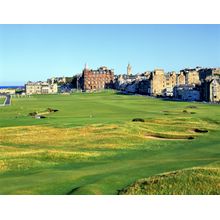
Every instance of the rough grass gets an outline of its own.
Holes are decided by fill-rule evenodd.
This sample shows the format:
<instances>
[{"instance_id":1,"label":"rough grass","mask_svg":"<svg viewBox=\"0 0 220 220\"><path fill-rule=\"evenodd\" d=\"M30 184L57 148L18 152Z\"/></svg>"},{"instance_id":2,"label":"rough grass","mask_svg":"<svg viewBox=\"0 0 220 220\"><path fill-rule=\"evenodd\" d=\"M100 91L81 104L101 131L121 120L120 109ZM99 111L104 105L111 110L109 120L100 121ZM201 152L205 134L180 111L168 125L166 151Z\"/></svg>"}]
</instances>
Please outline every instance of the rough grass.
<instances>
[{"instance_id":1,"label":"rough grass","mask_svg":"<svg viewBox=\"0 0 220 220\"><path fill-rule=\"evenodd\" d=\"M146 134L147 131L153 130L153 126L152 123L147 123L134 125L129 122L120 126L118 125L106 125L100 124L74 128L57 128L45 126L23 126L0 128L0 153L0 172L12 171L26 169L24 170L43 166L39 161L50 162L45 165L56 165L63 162L84 161L93 159L98 160L98 157L111 157L118 153L112 150L120 150L137 149L137 145L140 146L148 141ZM181 128L179 132L175 131L175 134L172 134L173 139L177 139L182 134L181 138L187 131L187 128L183 132ZM156 135L166 137L171 137L171 134L167 133L158 133L153 135ZM165 120L163 125L161 121L159 123L162 129L166 130L167 125ZM149 146L145 146L145 148L152 148L151 143Z\"/></svg>"},{"instance_id":2,"label":"rough grass","mask_svg":"<svg viewBox=\"0 0 220 220\"><path fill-rule=\"evenodd\" d=\"M178 120L171 123L167 120L163 119L164 120L148 120L148 122L134 124L131 122L127 122L120 125L112 124L105 125L103 124L95 124L87 126L71 128L58 128L46 126L24 126L0 128L0 142L5 145L40 146L38 145L48 147L52 146L61 147L68 146L74 149L83 148L90 149L88 148L115 149L121 149L133 147L140 143L147 142L146 137L151 136L174 139L186 139L192 136L196 137L201 134L194 134L190 129L192 123L194 127L202 127L206 126L210 129L217 127L210 124L198 122L184 122L179 126Z\"/></svg>"},{"instance_id":3,"label":"rough grass","mask_svg":"<svg viewBox=\"0 0 220 220\"><path fill-rule=\"evenodd\" d=\"M123 190L119 191L119 194L123 195L220 195L220 168L206 168L200 167L202 168L195 168L166 173L155 176L150 177L146 179L142 179L135 182L135 183Z\"/></svg>"}]
</instances>

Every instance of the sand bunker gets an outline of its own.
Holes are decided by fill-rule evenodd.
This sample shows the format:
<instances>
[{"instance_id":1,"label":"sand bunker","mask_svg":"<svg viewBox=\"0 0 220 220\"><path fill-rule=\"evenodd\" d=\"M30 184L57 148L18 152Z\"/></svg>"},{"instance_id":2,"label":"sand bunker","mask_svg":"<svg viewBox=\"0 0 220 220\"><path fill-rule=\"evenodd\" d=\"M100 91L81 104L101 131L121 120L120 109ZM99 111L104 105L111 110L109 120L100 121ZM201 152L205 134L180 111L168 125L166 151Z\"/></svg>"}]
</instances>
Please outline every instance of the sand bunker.
<instances>
[{"instance_id":1,"label":"sand bunker","mask_svg":"<svg viewBox=\"0 0 220 220\"><path fill-rule=\"evenodd\" d=\"M133 121L131 122L145 122L145 120L141 118L135 118L131 120Z\"/></svg>"},{"instance_id":2,"label":"sand bunker","mask_svg":"<svg viewBox=\"0 0 220 220\"><path fill-rule=\"evenodd\" d=\"M191 136L187 137L164 137L157 135L146 135L145 137L150 139L161 140L174 140L172 141L179 140L191 140L195 138Z\"/></svg>"},{"instance_id":3,"label":"sand bunker","mask_svg":"<svg viewBox=\"0 0 220 220\"><path fill-rule=\"evenodd\" d=\"M207 133L209 131L205 129L194 129L193 131L197 133Z\"/></svg>"}]
</instances>

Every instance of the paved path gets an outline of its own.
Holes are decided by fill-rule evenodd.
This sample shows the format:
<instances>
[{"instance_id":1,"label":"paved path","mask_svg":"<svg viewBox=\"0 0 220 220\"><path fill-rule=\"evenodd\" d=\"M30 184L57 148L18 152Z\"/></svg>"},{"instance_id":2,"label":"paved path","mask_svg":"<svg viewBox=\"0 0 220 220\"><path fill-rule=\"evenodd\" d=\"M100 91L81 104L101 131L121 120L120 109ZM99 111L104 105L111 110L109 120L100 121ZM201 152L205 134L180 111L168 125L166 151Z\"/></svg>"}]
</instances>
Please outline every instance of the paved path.
<instances>
[{"instance_id":1,"label":"paved path","mask_svg":"<svg viewBox=\"0 0 220 220\"><path fill-rule=\"evenodd\" d=\"M6 98L4 103L0 105L1 106L11 105L11 95L6 94L4 95Z\"/></svg>"},{"instance_id":2,"label":"paved path","mask_svg":"<svg viewBox=\"0 0 220 220\"><path fill-rule=\"evenodd\" d=\"M11 105L11 95L6 95L6 98L5 105Z\"/></svg>"}]
</instances>

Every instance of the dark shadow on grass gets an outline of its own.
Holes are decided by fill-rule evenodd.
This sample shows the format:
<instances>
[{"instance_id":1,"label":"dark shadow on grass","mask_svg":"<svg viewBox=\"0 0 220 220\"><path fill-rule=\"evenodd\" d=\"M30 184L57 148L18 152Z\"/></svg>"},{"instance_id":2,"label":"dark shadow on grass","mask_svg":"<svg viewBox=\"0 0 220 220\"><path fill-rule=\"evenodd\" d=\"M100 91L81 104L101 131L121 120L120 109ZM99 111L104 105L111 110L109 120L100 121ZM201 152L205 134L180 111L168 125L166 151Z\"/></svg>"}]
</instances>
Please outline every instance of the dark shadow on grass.
<instances>
[{"instance_id":1,"label":"dark shadow on grass","mask_svg":"<svg viewBox=\"0 0 220 220\"><path fill-rule=\"evenodd\" d=\"M205 129L194 129L193 131L197 133L207 133L209 131Z\"/></svg>"},{"instance_id":2,"label":"dark shadow on grass","mask_svg":"<svg viewBox=\"0 0 220 220\"><path fill-rule=\"evenodd\" d=\"M119 95L139 95L139 94L127 92L125 91L118 91L114 94Z\"/></svg>"},{"instance_id":3,"label":"dark shadow on grass","mask_svg":"<svg viewBox=\"0 0 220 220\"><path fill-rule=\"evenodd\" d=\"M81 187L77 187L70 190L70 191L65 194L67 195L71 195Z\"/></svg>"}]
</instances>

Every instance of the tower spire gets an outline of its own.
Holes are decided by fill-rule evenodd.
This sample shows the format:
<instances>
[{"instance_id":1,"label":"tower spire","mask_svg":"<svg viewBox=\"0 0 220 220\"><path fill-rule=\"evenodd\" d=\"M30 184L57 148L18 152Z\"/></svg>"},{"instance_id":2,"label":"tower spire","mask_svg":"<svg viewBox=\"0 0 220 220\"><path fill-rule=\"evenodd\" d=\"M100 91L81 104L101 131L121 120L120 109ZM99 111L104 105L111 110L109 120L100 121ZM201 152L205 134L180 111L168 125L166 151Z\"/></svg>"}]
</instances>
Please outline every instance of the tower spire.
<instances>
[{"instance_id":1,"label":"tower spire","mask_svg":"<svg viewBox=\"0 0 220 220\"><path fill-rule=\"evenodd\" d=\"M130 64L130 62L128 62L127 71L127 75L132 75L132 68Z\"/></svg>"}]
</instances>

